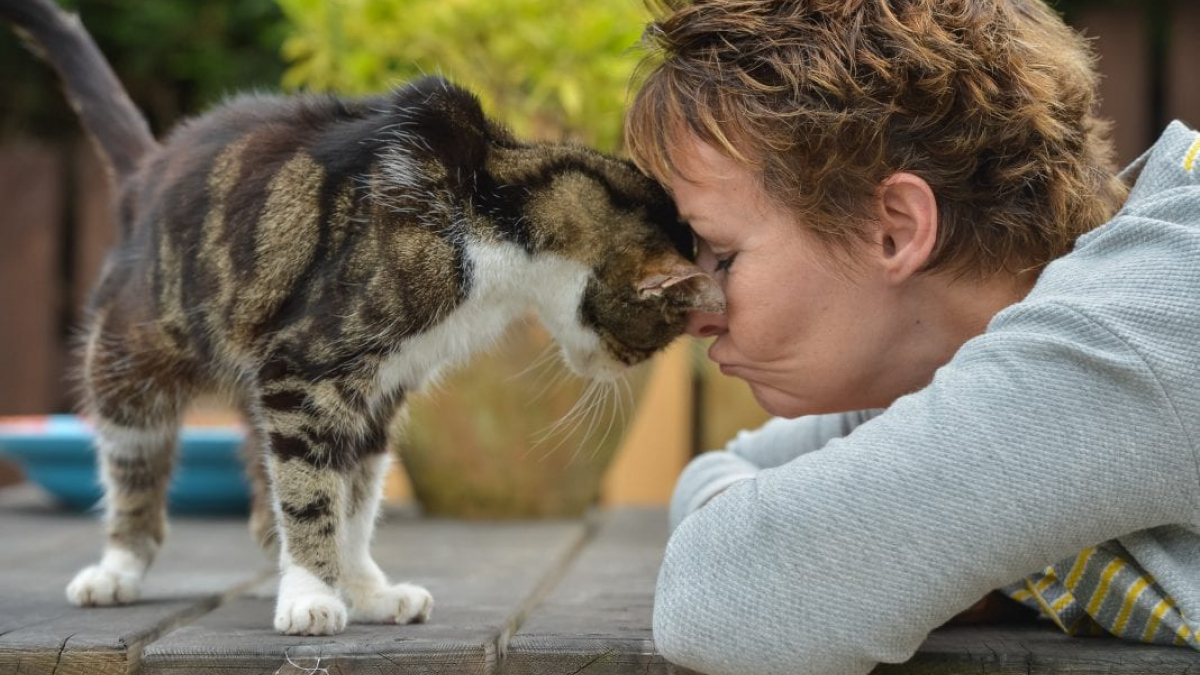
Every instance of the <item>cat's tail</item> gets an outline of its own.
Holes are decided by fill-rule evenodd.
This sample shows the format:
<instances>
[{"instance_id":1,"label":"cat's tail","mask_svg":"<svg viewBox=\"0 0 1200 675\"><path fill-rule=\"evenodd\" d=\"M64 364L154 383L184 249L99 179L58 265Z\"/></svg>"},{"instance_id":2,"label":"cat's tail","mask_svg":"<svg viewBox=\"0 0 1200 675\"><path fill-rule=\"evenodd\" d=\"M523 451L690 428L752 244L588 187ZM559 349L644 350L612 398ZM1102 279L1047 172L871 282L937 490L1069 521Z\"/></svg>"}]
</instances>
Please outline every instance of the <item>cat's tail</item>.
<instances>
[{"instance_id":1,"label":"cat's tail","mask_svg":"<svg viewBox=\"0 0 1200 675\"><path fill-rule=\"evenodd\" d=\"M56 70L63 83L67 99L80 117L83 125L120 181L135 172L141 159L158 146L144 117L132 102L106 60L76 15L65 12L50 0L0 0L0 17L9 21L35 52Z\"/></svg>"}]
</instances>

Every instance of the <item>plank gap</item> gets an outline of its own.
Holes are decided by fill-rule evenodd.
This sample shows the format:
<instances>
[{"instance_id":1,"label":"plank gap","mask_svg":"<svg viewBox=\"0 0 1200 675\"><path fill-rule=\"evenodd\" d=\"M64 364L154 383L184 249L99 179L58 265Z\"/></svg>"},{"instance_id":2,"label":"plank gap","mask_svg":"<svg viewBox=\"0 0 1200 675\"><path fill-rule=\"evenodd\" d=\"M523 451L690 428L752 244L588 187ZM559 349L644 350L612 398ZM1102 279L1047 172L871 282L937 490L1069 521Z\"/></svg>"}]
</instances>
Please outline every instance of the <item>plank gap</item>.
<instances>
[{"instance_id":1,"label":"plank gap","mask_svg":"<svg viewBox=\"0 0 1200 675\"><path fill-rule=\"evenodd\" d=\"M591 511L585 518L584 525L577 538L563 553L552 569L523 602L519 604L513 615L496 639L495 649L497 659L492 672L502 672L509 642L513 635L517 633L531 614L541 603L563 580L582 551L594 538L600 527L600 521L604 516L597 511Z\"/></svg>"}]
</instances>

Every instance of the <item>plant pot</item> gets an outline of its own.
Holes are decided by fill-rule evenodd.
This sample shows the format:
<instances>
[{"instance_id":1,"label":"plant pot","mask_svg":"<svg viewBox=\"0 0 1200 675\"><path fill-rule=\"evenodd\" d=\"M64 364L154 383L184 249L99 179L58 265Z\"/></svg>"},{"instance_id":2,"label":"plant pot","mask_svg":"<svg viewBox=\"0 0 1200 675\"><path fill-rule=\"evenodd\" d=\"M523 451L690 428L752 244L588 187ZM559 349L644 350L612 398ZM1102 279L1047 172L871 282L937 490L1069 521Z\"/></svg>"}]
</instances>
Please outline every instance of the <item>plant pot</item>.
<instances>
[{"instance_id":1,"label":"plant pot","mask_svg":"<svg viewBox=\"0 0 1200 675\"><path fill-rule=\"evenodd\" d=\"M648 374L646 367L634 368L626 377L627 384L601 385L590 395L605 406L592 410L584 399L590 383L573 375L561 361L547 333L530 317L511 329L492 352L477 357L434 387L410 401L409 415L397 417L388 435L409 477L417 501L425 514L469 518L534 518L579 517L596 501L604 474L619 447ZM618 395L623 399L619 407L613 397Z\"/></svg>"}]
</instances>

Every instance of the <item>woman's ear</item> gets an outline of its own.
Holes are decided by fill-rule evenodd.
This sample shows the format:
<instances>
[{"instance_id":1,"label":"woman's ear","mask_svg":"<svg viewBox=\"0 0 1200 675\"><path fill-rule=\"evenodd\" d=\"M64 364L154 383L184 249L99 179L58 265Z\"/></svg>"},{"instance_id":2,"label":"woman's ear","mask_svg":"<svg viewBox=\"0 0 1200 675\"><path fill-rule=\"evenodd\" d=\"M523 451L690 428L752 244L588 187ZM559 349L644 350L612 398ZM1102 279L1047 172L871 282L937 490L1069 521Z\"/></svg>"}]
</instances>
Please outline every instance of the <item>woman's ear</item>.
<instances>
[{"instance_id":1,"label":"woman's ear","mask_svg":"<svg viewBox=\"0 0 1200 675\"><path fill-rule=\"evenodd\" d=\"M876 242L878 246L879 260L887 280L893 283L901 283L920 271L928 261L937 240L938 228L938 215L936 199L931 188L922 178L910 173L899 172L884 180L878 193L879 223Z\"/></svg>"}]
</instances>

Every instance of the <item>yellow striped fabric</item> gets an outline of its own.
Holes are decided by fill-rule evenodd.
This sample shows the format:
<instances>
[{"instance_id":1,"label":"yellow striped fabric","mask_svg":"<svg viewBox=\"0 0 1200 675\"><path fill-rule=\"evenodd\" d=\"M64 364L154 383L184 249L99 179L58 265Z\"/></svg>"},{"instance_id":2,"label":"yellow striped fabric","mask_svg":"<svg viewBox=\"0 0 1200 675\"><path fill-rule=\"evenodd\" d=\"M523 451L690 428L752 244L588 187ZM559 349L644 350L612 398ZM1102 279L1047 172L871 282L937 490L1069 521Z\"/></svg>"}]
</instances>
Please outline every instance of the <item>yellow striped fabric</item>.
<instances>
[{"instance_id":1,"label":"yellow striped fabric","mask_svg":"<svg viewBox=\"0 0 1200 675\"><path fill-rule=\"evenodd\" d=\"M1038 611L1070 635L1110 634L1121 638L1155 644L1186 645L1200 650L1200 641L1170 596L1128 553L1118 542L1111 541L1089 549L1001 590L1014 599Z\"/></svg>"},{"instance_id":2,"label":"yellow striped fabric","mask_svg":"<svg viewBox=\"0 0 1200 675\"><path fill-rule=\"evenodd\" d=\"M1188 173L1193 171L1196 163L1197 157L1200 156L1200 134L1198 134L1196 139L1185 154L1184 163L1184 168Z\"/></svg>"}]
</instances>

